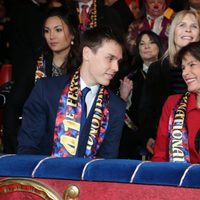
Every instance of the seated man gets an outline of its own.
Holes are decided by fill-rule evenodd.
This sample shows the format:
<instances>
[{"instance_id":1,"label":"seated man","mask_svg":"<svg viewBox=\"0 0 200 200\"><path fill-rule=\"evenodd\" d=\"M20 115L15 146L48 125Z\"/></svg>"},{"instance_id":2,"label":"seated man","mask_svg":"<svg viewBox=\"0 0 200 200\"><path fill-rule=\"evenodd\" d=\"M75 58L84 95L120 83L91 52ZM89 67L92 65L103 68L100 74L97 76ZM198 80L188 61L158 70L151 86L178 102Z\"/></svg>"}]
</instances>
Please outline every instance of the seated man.
<instances>
[{"instance_id":1,"label":"seated man","mask_svg":"<svg viewBox=\"0 0 200 200\"><path fill-rule=\"evenodd\" d=\"M94 158L98 157L107 158L113 158L117 157L122 128L124 119L125 103L107 88L111 80L118 70L119 61L122 59L123 45L122 39L110 29L105 27L101 28L96 28L86 31L83 35L80 48L82 55L82 62L79 68L71 77L67 76L48 78L44 78L38 81L35 86L23 109L22 124L19 134L18 141L18 154L39 154L56 156L61 157L74 157L72 156ZM85 88L89 90L84 101Z\"/></svg>"}]
</instances>

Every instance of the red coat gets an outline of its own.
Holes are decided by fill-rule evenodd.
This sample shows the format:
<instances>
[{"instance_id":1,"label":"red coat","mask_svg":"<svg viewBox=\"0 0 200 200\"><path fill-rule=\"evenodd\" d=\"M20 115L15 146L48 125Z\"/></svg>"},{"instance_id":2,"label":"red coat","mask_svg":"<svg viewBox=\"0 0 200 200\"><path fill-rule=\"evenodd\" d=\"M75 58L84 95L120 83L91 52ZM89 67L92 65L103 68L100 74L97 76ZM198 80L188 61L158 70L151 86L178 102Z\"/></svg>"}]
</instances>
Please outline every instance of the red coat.
<instances>
[{"instance_id":1,"label":"red coat","mask_svg":"<svg viewBox=\"0 0 200 200\"><path fill-rule=\"evenodd\" d=\"M156 142L154 150L154 154L152 160L153 161L169 161L169 143L168 126L169 118L173 108L178 100L180 99L181 95L173 95L169 97L168 98L163 107L162 114L160 120L158 129L157 134ZM197 133L200 128L200 108L197 107L196 102L196 94L192 93L191 93L189 97L186 112L186 125L188 133L188 141L190 157L191 163L196 163L200 162L200 152L195 151L195 138Z\"/></svg>"}]
</instances>

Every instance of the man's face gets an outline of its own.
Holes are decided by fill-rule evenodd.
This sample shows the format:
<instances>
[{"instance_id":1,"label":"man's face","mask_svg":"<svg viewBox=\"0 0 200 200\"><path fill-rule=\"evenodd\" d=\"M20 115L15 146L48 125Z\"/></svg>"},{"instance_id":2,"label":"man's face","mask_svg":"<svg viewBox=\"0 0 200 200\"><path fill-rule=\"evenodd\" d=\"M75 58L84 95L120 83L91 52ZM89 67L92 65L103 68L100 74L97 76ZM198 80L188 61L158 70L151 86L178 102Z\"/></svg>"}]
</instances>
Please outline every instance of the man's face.
<instances>
[{"instance_id":1,"label":"man's face","mask_svg":"<svg viewBox=\"0 0 200 200\"><path fill-rule=\"evenodd\" d=\"M164 13L166 6L165 0L146 0L146 10L147 14L148 14L154 18L161 16Z\"/></svg>"},{"instance_id":2,"label":"man's face","mask_svg":"<svg viewBox=\"0 0 200 200\"><path fill-rule=\"evenodd\" d=\"M99 84L106 86L109 85L110 82L118 70L119 68L119 62L122 58L122 47L116 42L112 40L104 40L101 47L98 48L96 52L95 52L88 47L84 47L83 52L83 59L86 64L82 69L81 67L81 76L86 83L86 84L90 86L94 85Z\"/></svg>"}]
</instances>

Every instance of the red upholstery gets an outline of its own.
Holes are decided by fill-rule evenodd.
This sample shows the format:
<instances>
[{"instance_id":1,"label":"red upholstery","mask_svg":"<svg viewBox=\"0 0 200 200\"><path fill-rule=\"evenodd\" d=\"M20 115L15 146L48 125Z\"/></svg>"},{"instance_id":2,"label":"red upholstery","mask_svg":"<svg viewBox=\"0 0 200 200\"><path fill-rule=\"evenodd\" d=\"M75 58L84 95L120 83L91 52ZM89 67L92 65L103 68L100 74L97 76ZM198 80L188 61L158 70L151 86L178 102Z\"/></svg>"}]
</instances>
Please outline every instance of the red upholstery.
<instances>
[{"instance_id":1,"label":"red upholstery","mask_svg":"<svg viewBox=\"0 0 200 200\"><path fill-rule=\"evenodd\" d=\"M41 197L41 193L44 195L49 193L49 190L61 197L59 198L45 198L51 200L57 200L66 199L66 190L68 186L73 185L78 186L80 193L78 198L72 198L70 199L89 200L126 200L169 200L167 199L174 200L185 200L198 199L200 194L200 190L193 188L184 188L168 186L154 185L131 184L125 183L104 182L86 181L67 180L55 179L33 179L29 178L30 184L25 184L21 180L21 186L16 187L16 189L10 184L0 184L0 199L3 200L14 199L18 200L23 199L42 200L46 199ZM41 186L39 187L40 193L38 191L38 186L32 183L32 180L36 181L40 186L40 182L41 183L48 187ZM8 177L0 177L0 181L7 178ZM2 189L5 188L5 190Z\"/></svg>"},{"instance_id":2,"label":"red upholstery","mask_svg":"<svg viewBox=\"0 0 200 200\"><path fill-rule=\"evenodd\" d=\"M12 69L12 65L10 64L3 64L0 70L0 85L2 85L11 80Z\"/></svg>"}]
</instances>

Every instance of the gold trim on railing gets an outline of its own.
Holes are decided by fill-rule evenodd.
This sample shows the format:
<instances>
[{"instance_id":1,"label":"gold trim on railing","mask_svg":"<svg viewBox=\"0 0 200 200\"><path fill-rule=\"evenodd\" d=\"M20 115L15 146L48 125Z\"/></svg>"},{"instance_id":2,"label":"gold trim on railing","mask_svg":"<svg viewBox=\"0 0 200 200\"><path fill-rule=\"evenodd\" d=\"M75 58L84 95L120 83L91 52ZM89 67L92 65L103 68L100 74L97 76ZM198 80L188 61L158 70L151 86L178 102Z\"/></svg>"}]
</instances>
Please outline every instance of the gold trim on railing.
<instances>
[{"instance_id":1,"label":"gold trim on railing","mask_svg":"<svg viewBox=\"0 0 200 200\"><path fill-rule=\"evenodd\" d=\"M68 185L64 193L64 195L63 199L66 200L78 200L79 194L80 194L80 190L78 186L70 184L71 185Z\"/></svg>"},{"instance_id":2,"label":"gold trim on railing","mask_svg":"<svg viewBox=\"0 0 200 200\"><path fill-rule=\"evenodd\" d=\"M54 190L50 188L46 185L40 182L36 181L32 179L22 178L5 178L7 179L0 180L0 196L6 193L19 191L19 192L23 191L25 192L29 192L38 196L45 200L60 200L62 199Z\"/></svg>"}]
</instances>

